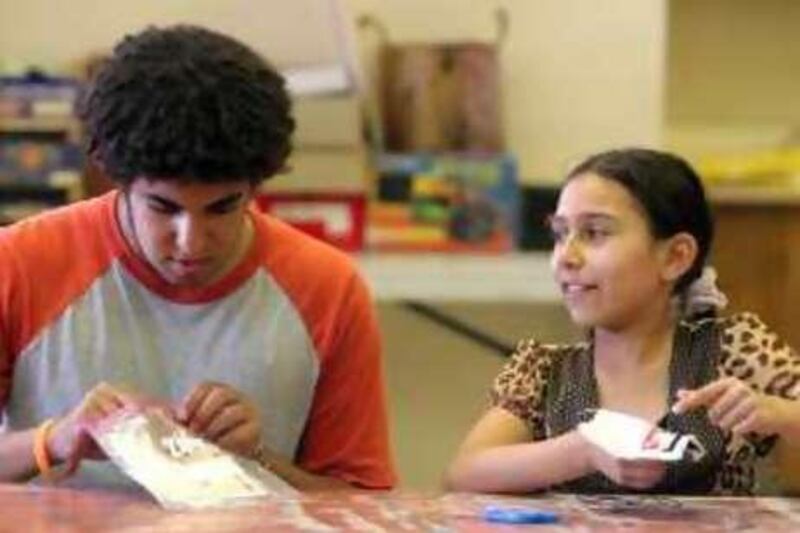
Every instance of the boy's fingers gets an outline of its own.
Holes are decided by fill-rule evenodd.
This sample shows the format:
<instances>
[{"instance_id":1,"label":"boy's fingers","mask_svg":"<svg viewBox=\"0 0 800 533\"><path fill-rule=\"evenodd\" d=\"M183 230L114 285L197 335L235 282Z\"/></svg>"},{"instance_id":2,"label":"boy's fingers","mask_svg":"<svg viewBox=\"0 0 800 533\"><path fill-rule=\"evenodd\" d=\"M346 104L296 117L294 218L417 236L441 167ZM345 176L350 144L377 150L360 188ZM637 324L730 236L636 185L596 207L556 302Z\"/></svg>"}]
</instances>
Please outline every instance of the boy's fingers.
<instances>
[{"instance_id":1,"label":"boy's fingers","mask_svg":"<svg viewBox=\"0 0 800 533\"><path fill-rule=\"evenodd\" d=\"M198 408L203 402L205 398L212 389L210 383L202 383L196 387L184 398L178 411L181 419L185 423L190 422Z\"/></svg>"}]
</instances>

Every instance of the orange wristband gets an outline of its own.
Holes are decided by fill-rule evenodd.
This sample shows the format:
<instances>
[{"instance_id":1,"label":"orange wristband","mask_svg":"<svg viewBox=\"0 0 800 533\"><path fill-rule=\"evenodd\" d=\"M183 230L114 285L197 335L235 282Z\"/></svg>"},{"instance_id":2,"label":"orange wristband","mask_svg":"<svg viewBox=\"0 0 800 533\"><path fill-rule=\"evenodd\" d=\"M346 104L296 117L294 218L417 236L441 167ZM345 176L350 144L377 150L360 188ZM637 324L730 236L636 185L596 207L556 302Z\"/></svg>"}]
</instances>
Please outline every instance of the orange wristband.
<instances>
[{"instance_id":1,"label":"orange wristband","mask_svg":"<svg viewBox=\"0 0 800 533\"><path fill-rule=\"evenodd\" d=\"M36 465L41 475L44 479L53 479L52 468L49 454L47 448L47 441L50 433L55 423L54 419L50 418L41 423L35 430L33 446L33 453Z\"/></svg>"}]
</instances>

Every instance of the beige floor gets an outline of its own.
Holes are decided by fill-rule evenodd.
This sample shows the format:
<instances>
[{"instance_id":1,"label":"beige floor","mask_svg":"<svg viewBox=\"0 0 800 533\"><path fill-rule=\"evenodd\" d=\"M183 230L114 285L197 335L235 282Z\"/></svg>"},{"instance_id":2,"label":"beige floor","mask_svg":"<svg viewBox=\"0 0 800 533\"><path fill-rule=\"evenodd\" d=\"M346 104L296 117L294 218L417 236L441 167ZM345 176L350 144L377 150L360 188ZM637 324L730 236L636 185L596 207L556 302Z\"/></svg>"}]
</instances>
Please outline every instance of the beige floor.
<instances>
[{"instance_id":1,"label":"beige floor","mask_svg":"<svg viewBox=\"0 0 800 533\"><path fill-rule=\"evenodd\" d=\"M428 320L399 305L383 304L378 307L385 347L385 361L394 449L402 487L420 490L437 490L440 486L441 474L464 435L486 406L487 390L504 361L503 357ZM481 327L512 345L520 338L531 336L553 342L575 338L577 334L564 311L556 305L490 304L451 304L438 307L459 318Z\"/></svg>"}]
</instances>

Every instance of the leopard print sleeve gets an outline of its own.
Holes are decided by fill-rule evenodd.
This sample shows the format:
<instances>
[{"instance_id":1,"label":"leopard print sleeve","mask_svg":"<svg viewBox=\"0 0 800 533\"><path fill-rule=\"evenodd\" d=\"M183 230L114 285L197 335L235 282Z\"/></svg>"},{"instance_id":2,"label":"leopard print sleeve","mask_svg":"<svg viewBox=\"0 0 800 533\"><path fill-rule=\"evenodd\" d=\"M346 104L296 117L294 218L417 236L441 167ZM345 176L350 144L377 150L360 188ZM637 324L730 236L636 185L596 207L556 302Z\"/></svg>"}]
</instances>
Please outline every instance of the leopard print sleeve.
<instances>
[{"instance_id":1,"label":"leopard print sleeve","mask_svg":"<svg viewBox=\"0 0 800 533\"><path fill-rule=\"evenodd\" d=\"M544 392L553 357L553 347L542 344L534 340L526 340L519 343L515 352L495 380L490 395L492 405L505 409L525 422L528 426L535 440L545 439L544 408Z\"/></svg>"},{"instance_id":2,"label":"leopard print sleeve","mask_svg":"<svg viewBox=\"0 0 800 533\"><path fill-rule=\"evenodd\" d=\"M741 313L723 319L720 370L723 375L735 377L748 384L754 391L789 399L798 399L800 395L800 356L764 324L757 315L750 313Z\"/></svg>"},{"instance_id":3,"label":"leopard print sleeve","mask_svg":"<svg viewBox=\"0 0 800 533\"><path fill-rule=\"evenodd\" d=\"M721 376L734 377L748 384L754 391L790 399L797 399L800 395L800 356L773 332L754 313L741 313L722 319L720 372ZM727 477L729 483L740 484L754 490L757 484L755 477L755 462L769 455L776 442L776 435L748 435L731 437L726 446L726 464L721 479L723 486Z\"/></svg>"}]
</instances>

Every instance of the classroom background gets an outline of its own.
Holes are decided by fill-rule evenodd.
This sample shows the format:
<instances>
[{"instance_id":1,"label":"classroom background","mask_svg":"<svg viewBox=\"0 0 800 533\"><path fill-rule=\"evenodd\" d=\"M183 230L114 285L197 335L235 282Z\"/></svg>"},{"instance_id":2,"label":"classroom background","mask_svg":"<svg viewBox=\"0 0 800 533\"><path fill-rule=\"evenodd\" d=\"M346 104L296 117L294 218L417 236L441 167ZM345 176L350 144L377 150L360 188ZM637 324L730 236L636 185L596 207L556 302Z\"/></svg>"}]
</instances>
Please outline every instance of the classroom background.
<instances>
[{"instance_id":1,"label":"classroom background","mask_svg":"<svg viewBox=\"0 0 800 533\"><path fill-rule=\"evenodd\" d=\"M355 255L374 292L383 332L394 447L403 487L436 490L441 472L467 429L486 406L488 387L517 339L533 336L553 342L576 338L549 276L544 216L553 208L560 179L573 161L604 148L635 145L673 150L688 158L704 176L717 217L718 235L712 256L723 288L737 304L757 312L795 346L800 346L800 331L793 325L800 288L800 85L800 2L793 0L435 0L141 0L134 2L4 0L0 2L0 223L105 191L109 182L80 155L81 132L73 110L85 79L121 35L151 24L196 23L232 34L254 47L285 73L295 102L298 129L289 172L266 184L258 205Z\"/></svg>"}]
</instances>

